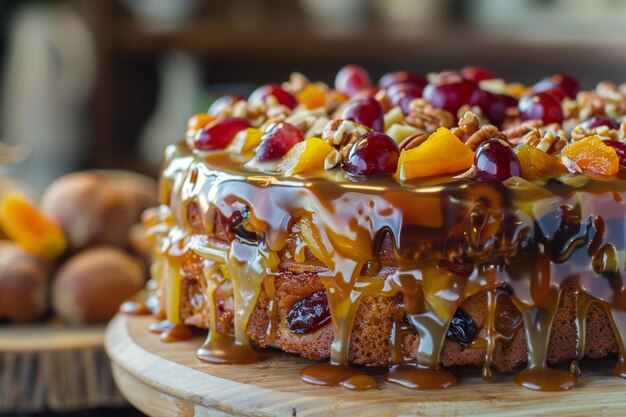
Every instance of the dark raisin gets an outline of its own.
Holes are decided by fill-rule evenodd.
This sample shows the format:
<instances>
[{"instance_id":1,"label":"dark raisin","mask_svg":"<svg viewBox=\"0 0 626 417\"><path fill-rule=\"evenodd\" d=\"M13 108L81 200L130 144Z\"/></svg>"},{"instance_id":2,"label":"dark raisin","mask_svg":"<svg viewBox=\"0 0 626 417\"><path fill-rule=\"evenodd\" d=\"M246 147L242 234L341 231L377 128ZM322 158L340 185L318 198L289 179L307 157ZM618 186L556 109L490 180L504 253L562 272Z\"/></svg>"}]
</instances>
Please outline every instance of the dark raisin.
<instances>
[{"instance_id":1,"label":"dark raisin","mask_svg":"<svg viewBox=\"0 0 626 417\"><path fill-rule=\"evenodd\" d=\"M467 347L471 342L478 329L474 321L465 311L458 309L451 321L447 334L447 338L460 344L464 347Z\"/></svg>"},{"instance_id":2,"label":"dark raisin","mask_svg":"<svg viewBox=\"0 0 626 417\"><path fill-rule=\"evenodd\" d=\"M321 290L314 293L307 298L297 301L287 315L287 326L290 331L297 334L306 334L314 332L324 326L331 318L326 291Z\"/></svg>"}]
</instances>

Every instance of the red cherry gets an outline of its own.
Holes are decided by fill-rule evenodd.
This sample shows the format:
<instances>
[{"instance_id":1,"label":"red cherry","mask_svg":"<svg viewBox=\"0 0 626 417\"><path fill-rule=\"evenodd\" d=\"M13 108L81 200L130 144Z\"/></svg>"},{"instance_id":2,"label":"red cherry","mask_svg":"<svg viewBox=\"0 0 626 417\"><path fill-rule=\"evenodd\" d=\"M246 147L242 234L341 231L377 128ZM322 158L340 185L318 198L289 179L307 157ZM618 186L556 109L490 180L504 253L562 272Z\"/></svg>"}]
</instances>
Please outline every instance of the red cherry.
<instances>
[{"instance_id":1,"label":"red cherry","mask_svg":"<svg viewBox=\"0 0 626 417\"><path fill-rule=\"evenodd\" d=\"M353 96L350 98L355 99L356 99L368 97L373 97L378 93L379 89L375 87L369 87L371 88L366 88L362 90L361 90Z\"/></svg>"},{"instance_id":2,"label":"red cherry","mask_svg":"<svg viewBox=\"0 0 626 417\"><path fill-rule=\"evenodd\" d=\"M608 117L602 116L595 116L583 122L579 126L586 130L591 130L601 126L606 126L610 129L617 129L618 127L616 123Z\"/></svg>"},{"instance_id":3,"label":"red cherry","mask_svg":"<svg viewBox=\"0 0 626 417\"><path fill-rule=\"evenodd\" d=\"M387 88L387 93L393 106L399 106L405 114L408 114L410 102L414 99L422 97L423 89L421 85L407 82L405 83L396 83Z\"/></svg>"},{"instance_id":4,"label":"red cherry","mask_svg":"<svg viewBox=\"0 0 626 417\"><path fill-rule=\"evenodd\" d=\"M396 171L400 152L397 144L392 138L381 132L370 132L360 137L350 150L343 164L343 169L349 173L355 175L372 175L386 173L393 173Z\"/></svg>"},{"instance_id":5,"label":"red cherry","mask_svg":"<svg viewBox=\"0 0 626 417\"><path fill-rule=\"evenodd\" d=\"M335 89L339 92L351 97L360 91L364 89L372 87L372 83L369 75L365 69L357 65L347 65L340 69L335 78Z\"/></svg>"},{"instance_id":6,"label":"red cherry","mask_svg":"<svg viewBox=\"0 0 626 417\"><path fill-rule=\"evenodd\" d=\"M228 107L232 105L241 100L245 100L245 97L237 95L225 95L220 97L213 102L209 107L207 113L212 116L216 116L222 112Z\"/></svg>"},{"instance_id":7,"label":"red cherry","mask_svg":"<svg viewBox=\"0 0 626 417\"><path fill-rule=\"evenodd\" d=\"M196 133L194 140L194 145L195 149L203 150L218 149L225 148L239 131L243 130L252 126L249 120L242 118L230 117L226 117L213 124L210 124Z\"/></svg>"},{"instance_id":8,"label":"red cherry","mask_svg":"<svg viewBox=\"0 0 626 417\"><path fill-rule=\"evenodd\" d=\"M507 108L506 102L503 96L486 91L481 90L478 105L481 109L483 113L493 125L500 126L504 120L506 108Z\"/></svg>"},{"instance_id":9,"label":"red cherry","mask_svg":"<svg viewBox=\"0 0 626 417\"><path fill-rule=\"evenodd\" d=\"M362 125L367 126L376 131L384 131L384 113L382 107L378 101L371 97L368 97L354 100L347 104L342 113L341 119L350 120Z\"/></svg>"},{"instance_id":10,"label":"red cherry","mask_svg":"<svg viewBox=\"0 0 626 417\"><path fill-rule=\"evenodd\" d=\"M424 76L413 72L405 71L399 71L395 72L391 72L386 74L379 80L379 84L380 88L388 89L391 85L399 83L409 83L418 85L424 87L428 82Z\"/></svg>"},{"instance_id":11,"label":"red cherry","mask_svg":"<svg viewBox=\"0 0 626 417\"><path fill-rule=\"evenodd\" d=\"M256 157L258 161L269 161L278 159L284 156L295 144L304 140L303 135L299 129L288 123L281 122L271 126L267 132L263 135L259 144L255 150Z\"/></svg>"},{"instance_id":12,"label":"red cherry","mask_svg":"<svg viewBox=\"0 0 626 417\"><path fill-rule=\"evenodd\" d=\"M555 74L550 77L545 78L541 80L534 85L534 90L537 92L542 92L548 90L554 90L552 89L560 90L564 93L566 97L575 98L579 90L579 82L574 78L565 74Z\"/></svg>"},{"instance_id":13,"label":"red cherry","mask_svg":"<svg viewBox=\"0 0 626 417\"><path fill-rule=\"evenodd\" d=\"M424 99L434 106L447 110L455 115L461 106L468 104L473 105L478 103L480 98L480 90L477 85L472 81L466 80L459 77L457 78L450 77L435 84L428 84L423 91L423 95Z\"/></svg>"},{"instance_id":14,"label":"red cherry","mask_svg":"<svg viewBox=\"0 0 626 417\"><path fill-rule=\"evenodd\" d=\"M518 106L518 99L509 95L499 94L499 96L503 99L506 108L517 108Z\"/></svg>"},{"instance_id":15,"label":"red cherry","mask_svg":"<svg viewBox=\"0 0 626 417\"><path fill-rule=\"evenodd\" d=\"M484 80L494 79L495 75L492 72L485 68L480 66L468 66L463 68L460 72L463 77L470 80L477 82Z\"/></svg>"},{"instance_id":16,"label":"red cherry","mask_svg":"<svg viewBox=\"0 0 626 417\"><path fill-rule=\"evenodd\" d=\"M274 84L268 84L260 87L253 91L249 97L250 104L257 105L265 102L266 98L273 95L280 104L292 109L299 103L294 96L279 86Z\"/></svg>"},{"instance_id":17,"label":"red cherry","mask_svg":"<svg viewBox=\"0 0 626 417\"><path fill-rule=\"evenodd\" d=\"M618 156L619 160L619 165L622 166L626 166L626 143L620 142L616 140L607 140L603 141L603 143L608 146L612 147L616 152Z\"/></svg>"},{"instance_id":18,"label":"red cherry","mask_svg":"<svg viewBox=\"0 0 626 417\"><path fill-rule=\"evenodd\" d=\"M477 150L475 156L475 162L478 172L478 178L486 180L505 180L513 176L519 176L521 172L520 164L514 151L506 142L500 139L489 139L481 144Z\"/></svg>"},{"instance_id":19,"label":"red cherry","mask_svg":"<svg viewBox=\"0 0 626 417\"><path fill-rule=\"evenodd\" d=\"M552 95L549 93L544 92L529 96L521 97L518 103L518 107L521 119L524 120L528 120L541 119L544 124L558 123L562 123L564 117L560 102Z\"/></svg>"}]
</instances>

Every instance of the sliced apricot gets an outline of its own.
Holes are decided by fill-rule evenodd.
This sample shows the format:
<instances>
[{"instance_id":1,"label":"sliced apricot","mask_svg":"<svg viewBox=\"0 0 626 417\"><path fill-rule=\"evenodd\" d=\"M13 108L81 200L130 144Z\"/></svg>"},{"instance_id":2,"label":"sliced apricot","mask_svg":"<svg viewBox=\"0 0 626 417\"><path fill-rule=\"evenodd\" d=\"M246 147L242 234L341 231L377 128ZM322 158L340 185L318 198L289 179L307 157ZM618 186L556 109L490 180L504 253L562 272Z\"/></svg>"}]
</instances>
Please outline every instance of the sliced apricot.
<instances>
[{"instance_id":1,"label":"sliced apricot","mask_svg":"<svg viewBox=\"0 0 626 417\"><path fill-rule=\"evenodd\" d=\"M326 105L327 95L325 91L317 85L313 84L309 84L302 89L297 95L298 101L304 105L309 110L327 106Z\"/></svg>"},{"instance_id":2,"label":"sliced apricot","mask_svg":"<svg viewBox=\"0 0 626 417\"><path fill-rule=\"evenodd\" d=\"M326 157L334 150L328 142L316 137L312 137L294 145L278 164L277 169L289 175L307 172L323 171Z\"/></svg>"},{"instance_id":3,"label":"sliced apricot","mask_svg":"<svg viewBox=\"0 0 626 417\"><path fill-rule=\"evenodd\" d=\"M447 128L441 127L437 131L430 135L428 139L418 147L407 150L403 150L400 156L396 175L400 180L449 174L455 173L469 169L472 165L474 161L474 154L470 148L465 144Z\"/></svg>"},{"instance_id":4,"label":"sliced apricot","mask_svg":"<svg viewBox=\"0 0 626 417\"><path fill-rule=\"evenodd\" d=\"M189 118L187 125L187 130L191 130L195 131L201 129L209 123L215 119L206 113L199 113Z\"/></svg>"},{"instance_id":5,"label":"sliced apricot","mask_svg":"<svg viewBox=\"0 0 626 417\"><path fill-rule=\"evenodd\" d=\"M237 133L229 145L227 146L226 151L231 153L242 154L252 152L255 147L260 143L263 132L258 129L254 128L247 128Z\"/></svg>"},{"instance_id":6,"label":"sliced apricot","mask_svg":"<svg viewBox=\"0 0 626 417\"><path fill-rule=\"evenodd\" d=\"M539 149L533 146L524 144L516 148L515 151L520 164L521 172L523 178L529 180L545 180L566 174L567 170L559 160L555 156L543 152Z\"/></svg>"},{"instance_id":7,"label":"sliced apricot","mask_svg":"<svg viewBox=\"0 0 626 417\"><path fill-rule=\"evenodd\" d=\"M607 176L615 175L619 170L619 158L614 148L606 145L599 137L594 135L578 141L571 143L563 148L561 152L563 163L571 173L577 173L581 172L594 175Z\"/></svg>"},{"instance_id":8,"label":"sliced apricot","mask_svg":"<svg viewBox=\"0 0 626 417\"><path fill-rule=\"evenodd\" d=\"M6 235L24 250L32 254L51 260L62 254L67 249L67 240L60 227L43 215L37 208L22 196L15 194L9 194L0 201L0 225Z\"/></svg>"},{"instance_id":9,"label":"sliced apricot","mask_svg":"<svg viewBox=\"0 0 626 417\"><path fill-rule=\"evenodd\" d=\"M333 259L333 253L327 248L314 221L312 214L306 214L300 218L299 225L300 235L302 239L313 254L314 256L328 267L332 269L334 264Z\"/></svg>"}]
</instances>

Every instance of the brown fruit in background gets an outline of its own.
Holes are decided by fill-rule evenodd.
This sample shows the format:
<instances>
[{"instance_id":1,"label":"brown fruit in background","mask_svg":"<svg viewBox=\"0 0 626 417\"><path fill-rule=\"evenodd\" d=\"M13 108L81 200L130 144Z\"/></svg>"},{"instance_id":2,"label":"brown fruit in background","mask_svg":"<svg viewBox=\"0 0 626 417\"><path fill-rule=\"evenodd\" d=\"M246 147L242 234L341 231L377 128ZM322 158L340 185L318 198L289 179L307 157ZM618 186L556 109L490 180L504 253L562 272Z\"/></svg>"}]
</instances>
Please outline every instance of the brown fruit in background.
<instances>
[{"instance_id":1,"label":"brown fruit in background","mask_svg":"<svg viewBox=\"0 0 626 417\"><path fill-rule=\"evenodd\" d=\"M54 311L62 318L68 322L74 324L105 322L114 316L122 302L129 298L142 288L145 282L145 272L138 259L117 248L101 246L86 250L73 256L59 269L53 283L52 292L52 303Z\"/></svg>"},{"instance_id":2,"label":"brown fruit in background","mask_svg":"<svg viewBox=\"0 0 626 417\"><path fill-rule=\"evenodd\" d=\"M45 261L23 251L13 243L8 241L0 241L0 318L6 318L12 321L21 322L32 321L42 316L48 309L48 301L47 294L50 270L49 264Z\"/></svg>"},{"instance_id":3,"label":"brown fruit in background","mask_svg":"<svg viewBox=\"0 0 626 417\"><path fill-rule=\"evenodd\" d=\"M111 245L125 248L129 246L128 230L139 220L142 212L147 208L158 204L158 194L156 181L142 175L124 171L86 171L67 175L58 179L48 187L41 200L41 208L44 214L57 223L63 230L67 237L71 250L76 251L86 247L100 244Z\"/></svg>"}]
</instances>

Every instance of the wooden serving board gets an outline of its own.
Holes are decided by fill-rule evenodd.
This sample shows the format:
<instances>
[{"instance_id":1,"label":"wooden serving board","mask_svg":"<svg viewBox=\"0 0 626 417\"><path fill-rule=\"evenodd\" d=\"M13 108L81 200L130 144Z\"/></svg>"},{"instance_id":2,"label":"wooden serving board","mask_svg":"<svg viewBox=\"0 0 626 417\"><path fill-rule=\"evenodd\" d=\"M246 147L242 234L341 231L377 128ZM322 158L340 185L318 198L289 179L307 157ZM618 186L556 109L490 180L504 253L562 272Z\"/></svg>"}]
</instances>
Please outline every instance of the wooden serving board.
<instances>
[{"instance_id":1,"label":"wooden serving board","mask_svg":"<svg viewBox=\"0 0 626 417\"><path fill-rule=\"evenodd\" d=\"M479 416L484 417L575 416L624 416L626 412L626 381L611 375L613 363L593 361L583 363L579 387L569 392L553 393L529 391L515 386L510 375L496 375L491 382L482 382L479 369L454 370L459 380L458 386L443 391L414 391L383 382L383 370L373 372L378 382L378 389L360 392L303 384L297 375L303 367L311 362L275 350L263 352L259 363L251 365L211 365L196 361L195 352L203 340L202 335L190 340L174 343L162 343L157 335L148 332L147 327L154 320L150 317L136 317L119 315L110 324L107 330L105 345L113 364L113 373L119 389L130 402L142 411L153 416L332 416L336 415L357 416Z\"/></svg>"},{"instance_id":2,"label":"wooden serving board","mask_svg":"<svg viewBox=\"0 0 626 417\"><path fill-rule=\"evenodd\" d=\"M111 373L109 360L104 351L104 326L70 327L46 323L28 325L0 325L0 416L5 412L73 411L103 406L111 407L124 405L125 401L115 386Z\"/></svg>"}]
</instances>

